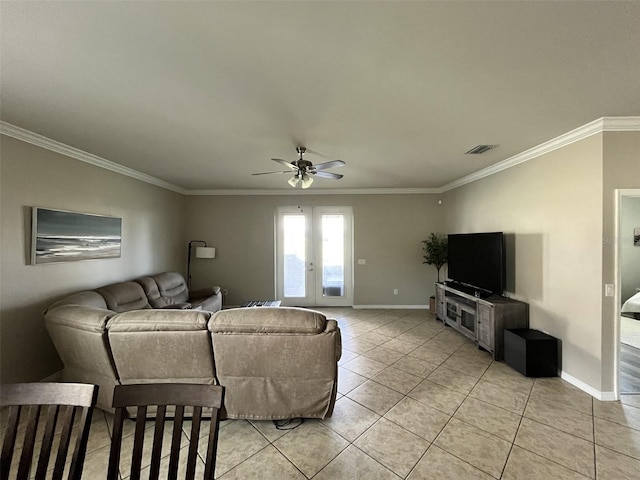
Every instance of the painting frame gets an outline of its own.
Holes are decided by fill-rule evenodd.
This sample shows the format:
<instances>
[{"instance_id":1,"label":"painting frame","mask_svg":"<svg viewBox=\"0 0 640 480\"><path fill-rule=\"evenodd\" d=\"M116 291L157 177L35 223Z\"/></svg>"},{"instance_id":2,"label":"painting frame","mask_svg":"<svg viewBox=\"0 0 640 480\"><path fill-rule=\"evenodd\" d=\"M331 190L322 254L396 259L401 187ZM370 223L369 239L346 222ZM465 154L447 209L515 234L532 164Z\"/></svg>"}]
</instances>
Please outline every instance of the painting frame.
<instances>
[{"instance_id":1,"label":"painting frame","mask_svg":"<svg viewBox=\"0 0 640 480\"><path fill-rule=\"evenodd\" d=\"M41 207L32 207L32 224L31 265L115 258L120 258L122 253L122 218L112 216L47 208Z\"/></svg>"}]
</instances>

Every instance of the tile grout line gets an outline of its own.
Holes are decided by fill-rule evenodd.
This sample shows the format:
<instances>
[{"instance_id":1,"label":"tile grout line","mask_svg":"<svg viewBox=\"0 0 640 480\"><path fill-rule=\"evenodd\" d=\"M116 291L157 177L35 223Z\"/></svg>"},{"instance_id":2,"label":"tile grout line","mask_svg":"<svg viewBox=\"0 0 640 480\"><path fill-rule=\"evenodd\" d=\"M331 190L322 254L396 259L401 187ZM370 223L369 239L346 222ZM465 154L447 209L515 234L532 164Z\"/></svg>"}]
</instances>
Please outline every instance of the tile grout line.
<instances>
[{"instance_id":1,"label":"tile grout line","mask_svg":"<svg viewBox=\"0 0 640 480\"><path fill-rule=\"evenodd\" d=\"M501 475L504 475L504 472L509 459L513 451L513 449L516 444L516 438L525 417L525 413L535 393L536 380L533 382L528 390L525 404L523 409L518 415L519 419L518 421L518 425L513 441L509 442L511 444L509 450L507 457L507 461L504 466ZM459 406L450 417L449 415L449 419L445 425L440 431L423 456L421 456L421 460L432 447L433 446L438 446L434 444L440 436L442 432L450 422L451 420L456 414L459 410ZM580 474L581 475L583 474L575 470L567 467L557 462L542 456L535 452L529 452L539 458L540 458L562 467ZM483 378L487 371L491 366L493 362L487 366L485 370L475 383L473 389ZM591 415L592 429L595 429L595 419L594 408L591 404ZM578 413L584 413L580 410L572 407L568 405L565 405L561 403L556 404L560 406L566 408L570 408ZM563 432L562 430L558 430L561 432L570 435L575 438L582 440L586 440L585 439L574 434L569 432ZM439 363L438 362L438 367L441 366L455 354L455 352L447 356L447 359ZM485 379L487 382L497 386L501 386L500 384L495 382L490 379ZM465 395L465 402L469 398L476 398L471 396L471 391ZM418 348L425 345L430 340L425 340L423 343L415 348L414 351ZM531 421L539 424L545 426L549 427L549 426L536 421L527 417ZM594 440L592 443L595 449L596 444L595 439L595 432L593 432ZM403 394L405 397L413 398L406 394L402 393L404 392L398 392ZM365 377L368 380L372 380L377 383L373 378ZM597 467L597 461L594 453L594 461ZM622 454L628 457L633 459L634 457L624 454ZM625 425L619 424L630 429L629 425ZM428 378L428 376L423 378L421 382ZM522 447L518 447L524 450L530 451ZM594 469L595 474L597 475L597 470L598 469ZM386 368L390 368L389 367L394 365L393 364L386 367ZM414 466L411 471L415 470L415 464ZM344 395L348 397L348 392ZM462 346L455 351L457 352ZM502 407L496 407L498 408L505 409ZM611 422L616 424L619 422ZM487 432L485 433L491 434L491 432ZM396 391L395 389L391 388L392 390ZM429 338L432 339L436 336ZM466 423L463 419L462 422ZM408 352L410 353L405 355L408 355L412 352ZM464 373L463 371L458 373ZM443 388L449 388L448 386ZM375 329L373 331L375 334ZM358 372L353 372L356 374ZM551 403L556 403L555 401ZM432 408L434 407L429 406ZM510 411L511 410L505 410ZM361 355L363 354L358 354ZM391 387L386 387L389 388ZM455 391L457 390L452 390ZM447 412L442 412L445 413ZM614 451L616 450L611 450ZM467 463L469 462L464 462ZM473 467L476 468L478 467Z\"/></svg>"},{"instance_id":2,"label":"tile grout line","mask_svg":"<svg viewBox=\"0 0 640 480\"><path fill-rule=\"evenodd\" d=\"M526 417L528 421L532 422L557 431L573 437L579 440L588 441L586 442L592 443L594 450L594 476L594 480L597 476L597 464L595 454L595 442L590 442L581 437L545 424L528 417ZM578 474L589 478L588 476L577 470L573 468L563 464L555 460L549 458L527 448L516 444L514 439L513 445L539 457L549 462L553 463L571 471L578 473ZM525 409L521 418L520 425L525 417L524 413L526 412L526 406L528 406L531 396L533 392L533 388L538 380L538 378L536 378L533 385L526 404ZM595 417L592 415L591 417L593 422ZM519 425L518 432L520 428ZM594 438L595 441L595 435Z\"/></svg>"},{"instance_id":3,"label":"tile grout line","mask_svg":"<svg viewBox=\"0 0 640 480\"><path fill-rule=\"evenodd\" d=\"M446 428L468 398L475 398L470 396L471 392L479 382L486 372L495 361L492 359L491 363L487 367L483 373L474 384L474 385L465 396L465 398L451 415L449 419L434 439L432 445L439 448L475 469L480 471L494 478L491 474L472 464L466 460L461 458L453 453L437 445L436 442ZM473 425L469 424L463 420L457 418L455 419L467 425L469 425L497 438L500 438ZM461 346L453 352L447 359L451 358L462 346ZM507 454L507 460L505 460L505 466L509 457ZM442 388L448 388L447 386Z\"/></svg>"},{"instance_id":4,"label":"tile grout line","mask_svg":"<svg viewBox=\"0 0 640 480\"><path fill-rule=\"evenodd\" d=\"M374 460L389 470L388 468L369 455L365 452L358 448L354 443L360 438L368 431L372 428L384 418L386 420L392 423L396 426L411 434L415 435L420 438L426 440L425 438L415 434L415 433L407 429L403 426L385 417L386 413L387 413L392 409L401 401L406 398L411 398L408 393L400 392L392 388L375 381L373 378L365 377L368 381L372 381L377 384L390 389L404 396L386 411L385 414L381 415L369 409L367 406L363 405L350 397L348 397L348 394L343 394L350 400L368 410L373 412L374 414L379 415L379 418L371 425L359 435L354 440L351 444L356 448L361 451ZM429 405L422 404L426 406L449 416L449 418L434 438L434 440L429 442L429 445L425 451L417 460L409 470L408 474L403 478L407 478L410 475L420 461L427 453L432 446L435 446L435 442L438 437L442 431L453 417L454 416L447 413L448 412L443 412ZM412 352L419 348L423 346L429 341L441 334L443 332L439 332L420 344L415 347ZM448 359L452 357L454 353L460 349L466 342L459 347L453 352L449 354L444 361L439 364L437 364L436 369L432 370L434 371L440 366ZM398 360L399 361L403 358L410 356L411 352L407 352L409 353L404 354L402 358ZM383 371L390 367L392 367L397 361L385 367ZM423 379L419 382L421 383L428 378L426 377L422 378L417 375L416 376ZM354 373L360 375L358 372L354 372L346 367L342 367ZM362 352L364 353L359 355L367 356L363 354L367 352ZM410 372L404 372L407 373L414 375ZM366 333L362 335L365 335L367 333L371 333L371 331ZM397 472L392 472L397 475ZM378 344L375 348L380 346ZM390 339L396 338L395 336ZM415 401L419 400L412 399L411 399ZM419 325L415 325L417 326L412 328L415 328ZM350 391L355 390L356 386L355 388ZM446 351L442 353L447 353ZM431 363L430 361L426 363ZM410 331L411 329L407 330ZM402 332L405 333L407 332ZM418 402L421 403L423 402Z\"/></svg>"},{"instance_id":5,"label":"tile grout line","mask_svg":"<svg viewBox=\"0 0 640 480\"><path fill-rule=\"evenodd\" d=\"M504 464L500 478L503 477L511 456L513 449L516 444L517 437L521 427L527 407L531 398L531 393L533 392L533 388L535 384L535 379L528 394L522 413L518 422L518 426L516 429L507 457L507 459Z\"/></svg>"},{"instance_id":6,"label":"tile grout line","mask_svg":"<svg viewBox=\"0 0 640 480\"><path fill-rule=\"evenodd\" d=\"M504 472L508 463L508 459L510 458L513 448L516 444L515 441L517 437L517 434L520 429L522 422L525 417L525 412L531 398L534 389L535 379L527 395L527 400L525 404L524 408L521 414L517 414L520 418L518 424L518 428L516 429L516 433L513 439L510 443L509 453L507 454L507 458L503 466L502 471L500 478L504 475ZM496 361L492 361L486 369L484 373L478 379L472 388L469 392L465 397L465 402L469 398L476 399L470 395L471 392L483 377L486 372L491 366ZM447 422L447 423L440 432L432 444L436 446L435 443L442 432L454 417L457 412L464 403L464 401L456 410ZM569 468L559 463L547 458L542 456L535 452L529 452L546 460L554 463L565 468ZM497 438L505 440L490 432L486 432L485 430L481 429L480 430ZM476 428L478 428L473 425L469 424L463 420L456 417L461 422ZM573 436L578 439L585 440L572 434L568 432L562 432ZM475 468L479 468L477 467L456 456L456 457ZM502 386L493 382L489 379L484 380L495 385ZM510 413L510 410L506 410L502 407L494 405L493 406L504 410ZM548 426L543 424L532 419L528 419L545 426ZM568 469L571 470L582 475L581 473L571 468ZM451 358L455 353L454 351L447 359ZM595 452L594 454L594 464L595 462ZM440 365L444 365L443 361ZM592 422L594 417L592 414ZM595 441L593 444L595 449ZM459 350L459 349L455 351L457 352ZM462 371L458 373L463 373ZM448 386L444 388L449 388ZM518 448L523 448L522 446ZM455 389L454 391L458 392ZM524 449L528 451L530 450ZM492 405L491 403L488 404ZM454 456L456 455L451 454ZM447 452L450 453L452 452ZM487 473L489 472L484 472Z\"/></svg>"}]
</instances>

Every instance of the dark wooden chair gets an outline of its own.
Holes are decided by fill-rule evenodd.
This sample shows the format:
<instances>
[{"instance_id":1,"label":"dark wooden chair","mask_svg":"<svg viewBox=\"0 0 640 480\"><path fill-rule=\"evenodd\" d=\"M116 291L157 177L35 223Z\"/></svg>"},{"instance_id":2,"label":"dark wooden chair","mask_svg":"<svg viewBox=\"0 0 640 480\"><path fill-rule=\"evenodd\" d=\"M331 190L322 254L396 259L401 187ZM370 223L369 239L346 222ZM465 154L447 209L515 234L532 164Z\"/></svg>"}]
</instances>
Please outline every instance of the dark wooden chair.
<instances>
[{"instance_id":1,"label":"dark wooden chair","mask_svg":"<svg viewBox=\"0 0 640 480\"><path fill-rule=\"evenodd\" d=\"M77 480L81 478L88 440L93 408L96 402L98 389L97 385L66 383L24 383L22 384L5 384L0 387L0 406L9 408L0 462L0 480L7 480L9 476L17 438L22 437L21 452L16 475L11 477L20 480L28 480L34 463L37 456L36 480L51 478L55 480L62 479L67 462L70 444L75 440L67 479ZM60 436L53 472L47 475L55 437ZM36 444L42 438L38 454ZM73 424L78 418L80 412L79 422L77 426Z\"/></svg>"},{"instance_id":2,"label":"dark wooden chair","mask_svg":"<svg viewBox=\"0 0 640 480\"><path fill-rule=\"evenodd\" d=\"M211 419L208 436L208 442L205 463L204 479L213 480L215 467L219 420L219 411L222 405L223 387L211 385L193 384L172 384L148 384L115 386L112 406L116 409L114 422L107 480L118 480L121 452L123 425L127 415L126 407L137 407L135 430L131 461L130 478L136 480L140 478L148 407L156 406L155 425L151 455L149 479L159 479L164 429L167 418L167 406L175 406L167 479L177 479L182 436L182 430L185 417L185 407L193 407L189 446L187 458L185 478L191 480L195 478L201 423L203 419L203 407L211 409Z\"/></svg>"}]
</instances>

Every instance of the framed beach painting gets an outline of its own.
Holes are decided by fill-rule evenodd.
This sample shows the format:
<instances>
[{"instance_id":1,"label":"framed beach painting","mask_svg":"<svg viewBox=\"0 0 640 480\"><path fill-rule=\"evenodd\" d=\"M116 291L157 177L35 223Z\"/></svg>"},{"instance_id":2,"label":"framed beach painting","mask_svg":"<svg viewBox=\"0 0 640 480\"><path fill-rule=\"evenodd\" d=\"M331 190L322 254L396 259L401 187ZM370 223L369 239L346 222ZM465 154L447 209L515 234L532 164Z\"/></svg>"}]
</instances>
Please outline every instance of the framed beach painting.
<instances>
[{"instance_id":1,"label":"framed beach painting","mask_svg":"<svg viewBox=\"0 0 640 480\"><path fill-rule=\"evenodd\" d=\"M122 219L115 217L50 209L38 207L32 207L32 237L31 264L40 264L94 259L117 258L121 256Z\"/></svg>"}]
</instances>

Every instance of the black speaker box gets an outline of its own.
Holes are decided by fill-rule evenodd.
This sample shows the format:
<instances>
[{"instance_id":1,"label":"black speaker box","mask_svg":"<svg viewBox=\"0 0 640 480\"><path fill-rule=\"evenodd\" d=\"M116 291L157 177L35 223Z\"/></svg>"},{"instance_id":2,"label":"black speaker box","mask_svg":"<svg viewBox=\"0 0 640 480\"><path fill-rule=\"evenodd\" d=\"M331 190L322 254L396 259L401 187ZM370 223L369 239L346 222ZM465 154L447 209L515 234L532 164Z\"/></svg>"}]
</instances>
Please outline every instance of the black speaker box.
<instances>
[{"instance_id":1,"label":"black speaker box","mask_svg":"<svg viewBox=\"0 0 640 480\"><path fill-rule=\"evenodd\" d=\"M530 329L513 329L504 331L504 359L507 364L522 374L528 377L550 377L557 376L558 344L557 339L543 332Z\"/></svg>"}]
</instances>

